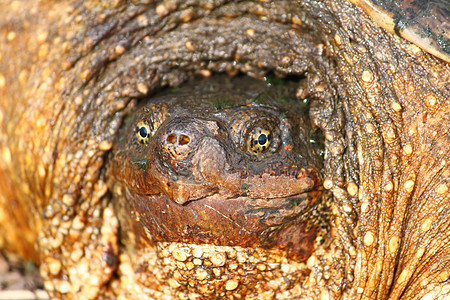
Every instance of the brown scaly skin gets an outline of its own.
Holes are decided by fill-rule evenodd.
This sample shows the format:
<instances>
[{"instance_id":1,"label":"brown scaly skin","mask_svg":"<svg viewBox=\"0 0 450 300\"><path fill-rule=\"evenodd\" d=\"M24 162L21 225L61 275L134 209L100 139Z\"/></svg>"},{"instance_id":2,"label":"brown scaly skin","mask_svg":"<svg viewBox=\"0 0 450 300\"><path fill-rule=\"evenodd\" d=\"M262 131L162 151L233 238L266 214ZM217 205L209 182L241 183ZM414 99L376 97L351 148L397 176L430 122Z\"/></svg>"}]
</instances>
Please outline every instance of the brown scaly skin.
<instances>
[{"instance_id":1,"label":"brown scaly skin","mask_svg":"<svg viewBox=\"0 0 450 300\"><path fill-rule=\"evenodd\" d=\"M292 1L228 3L220 1L171 1L149 4L119 1L58 2L2 1L0 13L0 214L1 246L40 262L47 289L52 296L64 298L92 298L138 292L127 288L126 275L119 282L111 274L134 274L118 238L118 221L108 193L105 162L123 118L139 100L155 92L159 86L177 85L194 74L208 75L212 71L235 73L239 71L254 77L262 77L270 70L281 76L307 73L308 84L300 88L298 95L313 98L311 113L313 120L325 132L325 187L334 193L330 239L307 260L307 277L296 291L298 298L403 299L444 299L450 293L449 174L449 125L450 69L448 63L425 52L416 46L382 29L354 4L342 1Z\"/></svg>"}]
</instances>

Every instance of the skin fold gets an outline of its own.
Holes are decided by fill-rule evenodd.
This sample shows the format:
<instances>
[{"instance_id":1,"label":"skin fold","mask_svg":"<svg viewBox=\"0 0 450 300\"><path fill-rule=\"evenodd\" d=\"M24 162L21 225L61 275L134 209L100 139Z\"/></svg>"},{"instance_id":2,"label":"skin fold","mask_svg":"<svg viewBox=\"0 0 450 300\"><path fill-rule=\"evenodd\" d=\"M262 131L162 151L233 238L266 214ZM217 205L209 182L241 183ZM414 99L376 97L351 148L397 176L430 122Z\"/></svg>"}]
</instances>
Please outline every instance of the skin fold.
<instances>
[{"instance_id":1,"label":"skin fold","mask_svg":"<svg viewBox=\"0 0 450 300\"><path fill-rule=\"evenodd\" d=\"M110 164L122 125L135 109L164 87L177 86L195 75L210 76L214 73L239 74L262 79L270 72L280 77L298 78L297 97L310 100L309 116L314 126L320 128L324 137L323 187L333 194L328 236L297 269L303 275L287 299L444 299L450 294L449 135L450 68L447 62L424 51L412 43L382 28L358 6L348 1L163 1L3 1L0 6L0 247L37 262L50 297L66 299L136 298L138 294L159 300L165 295L147 291L148 284L154 283L153 290L159 291L158 282L174 264L194 258L199 249L188 244L158 245L162 257L155 257L154 252L146 252L147 270L132 268L135 258L127 243L132 237L123 238L123 214L112 199L118 191L109 186ZM234 250L215 244L213 249L227 253L227 260L245 254L268 261L281 255L263 256L256 247ZM233 292L236 281L230 280L223 289ZM221 258L209 256L221 269ZM268 291L264 296L283 298Z\"/></svg>"}]
</instances>

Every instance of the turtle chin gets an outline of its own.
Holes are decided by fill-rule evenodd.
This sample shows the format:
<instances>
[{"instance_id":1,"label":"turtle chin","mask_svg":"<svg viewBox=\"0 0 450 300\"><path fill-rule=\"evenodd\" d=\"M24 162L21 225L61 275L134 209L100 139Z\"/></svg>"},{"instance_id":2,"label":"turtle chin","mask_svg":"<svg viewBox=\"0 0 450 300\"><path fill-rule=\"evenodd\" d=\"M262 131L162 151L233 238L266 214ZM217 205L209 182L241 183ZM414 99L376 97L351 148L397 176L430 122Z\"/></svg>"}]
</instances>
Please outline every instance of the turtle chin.
<instances>
[{"instance_id":1,"label":"turtle chin","mask_svg":"<svg viewBox=\"0 0 450 300\"><path fill-rule=\"evenodd\" d=\"M242 196L227 198L218 193L181 204L162 193L158 195L145 195L126 189L121 202L131 213L123 220L127 227L121 226L123 236L133 237L128 246L130 256L124 255L120 257L130 263L135 273L123 273L127 280L131 277L141 285L154 290L165 289L177 298L181 295L202 295L211 300L216 295L228 295L232 293L255 296L258 300L262 291L272 291L279 288L288 291L299 287L311 271L306 262L312 255L323 233L323 221L327 215L322 210L326 201L322 197L326 194L319 190L315 190L286 197L265 199ZM166 283L162 285L154 284L160 282Z\"/></svg>"},{"instance_id":2,"label":"turtle chin","mask_svg":"<svg viewBox=\"0 0 450 300\"><path fill-rule=\"evenodd\" d=\"M177 203L164 194L154 195L142 195L126 188L126 201L131 205L134 234L138 238L136 244L142 243L154 245L159 243L170 242L189 244L207 244L221 246L257 247L270 250L279 250L285 252L285 257L299 261L306 261L312 252L321 227L317 212L320 195L320 191L312 191L281 198L258 199L242 196L227 199L220 195L216 194L182 204Z\"/></svg>"}]
</instances>

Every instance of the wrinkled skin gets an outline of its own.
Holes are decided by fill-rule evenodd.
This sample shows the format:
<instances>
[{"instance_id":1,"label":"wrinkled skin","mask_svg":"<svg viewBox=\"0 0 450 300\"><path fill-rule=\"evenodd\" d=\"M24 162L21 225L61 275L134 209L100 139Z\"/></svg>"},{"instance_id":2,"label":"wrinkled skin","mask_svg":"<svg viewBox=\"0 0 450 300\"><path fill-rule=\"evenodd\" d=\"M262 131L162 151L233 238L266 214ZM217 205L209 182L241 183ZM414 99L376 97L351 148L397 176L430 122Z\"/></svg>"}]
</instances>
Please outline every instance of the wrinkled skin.
<instances>
[{"instance_id":1,"label":"wrinkled skin","mask_svg":"<svg viewBox=\"0 0 450 300\"><path fill-rule=\"evenodd\" d=\"M83 3L75 1L64 2L2 1L0 13L0 214L1 246L40 263L46 288L52 296L64 298L108 298L114 295L133 296L147 291L130 277L139 272L131 267L129 250L121 244L118 217L106 183L108 179L107 161L123 119L139 101L156 92L162 86L176 86L194 74L208 75L212 72L242 73L261 79L269 71L281 76L305 74L308 83L299 85L298 95L312 99L310 114L314 123L322 129L325 137L324 187L333 193L330 238L307 259L305 277L295 291L298 298L403 299L444 299L450 292L449 143L450 68L448 63L425 52L413 44L384 30L355 5L345 1L292 1L227 3L223 1L169 1L151 4L120 1L106 2L88 1Z\"/></svg>"}]
</instances>

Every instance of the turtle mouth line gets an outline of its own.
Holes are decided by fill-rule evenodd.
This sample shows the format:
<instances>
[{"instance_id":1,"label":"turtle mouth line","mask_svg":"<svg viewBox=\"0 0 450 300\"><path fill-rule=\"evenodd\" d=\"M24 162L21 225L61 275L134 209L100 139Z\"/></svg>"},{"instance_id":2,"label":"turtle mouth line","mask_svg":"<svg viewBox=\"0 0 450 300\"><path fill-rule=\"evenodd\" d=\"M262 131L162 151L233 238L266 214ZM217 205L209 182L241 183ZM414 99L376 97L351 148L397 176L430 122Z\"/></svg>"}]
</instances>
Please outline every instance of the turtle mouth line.
<instances>
[{"instance_id":1,"label":"turtle mouth line","mask_svg":"<svg viewBox=\"0 0 450 300\"><path fill-rule=\"evenodd\" d=\"M190 200L184 203L179 203L172 198L167 196L169 199L178 205L184 206L188 206L195 202L222 202L233 201L238 200L242 198L247 198L252 201L263 202L263 201L270 202L283 201L288 199L289 200L295 201L295 199L303 199L307 195L309 191L306 191L302 193L297 193L285 196L281 196L277 195L266 197L252 197L245 193L238 195L229 196L225 196L219 193L217 193L210 195Z\"/></svg>"},{"instance_id":2,"label":"turtle mouth line","mask_svg":"<svg viewBox=\"0 0 450 300\"><path fill-rule=\"evenodd\" d=\"M236 180L232 178L226 184L223 180L219 185L203 182L174 184L166 183L158 187L156 192L165 195L172 201L178 204L183 205L197 201L212 199L220 199L224 201L244 197L252 199L265 199L269 201L275 199L294 198L300 195L306 194L318 188L318 182L317 178L313 177L309 173L303 175L300 179L287 176L283 176L277 181L269 175L251 179L249 183ZM255 182L256 181L261 181L261 183Z\"/></svg>"}]
</instances>

